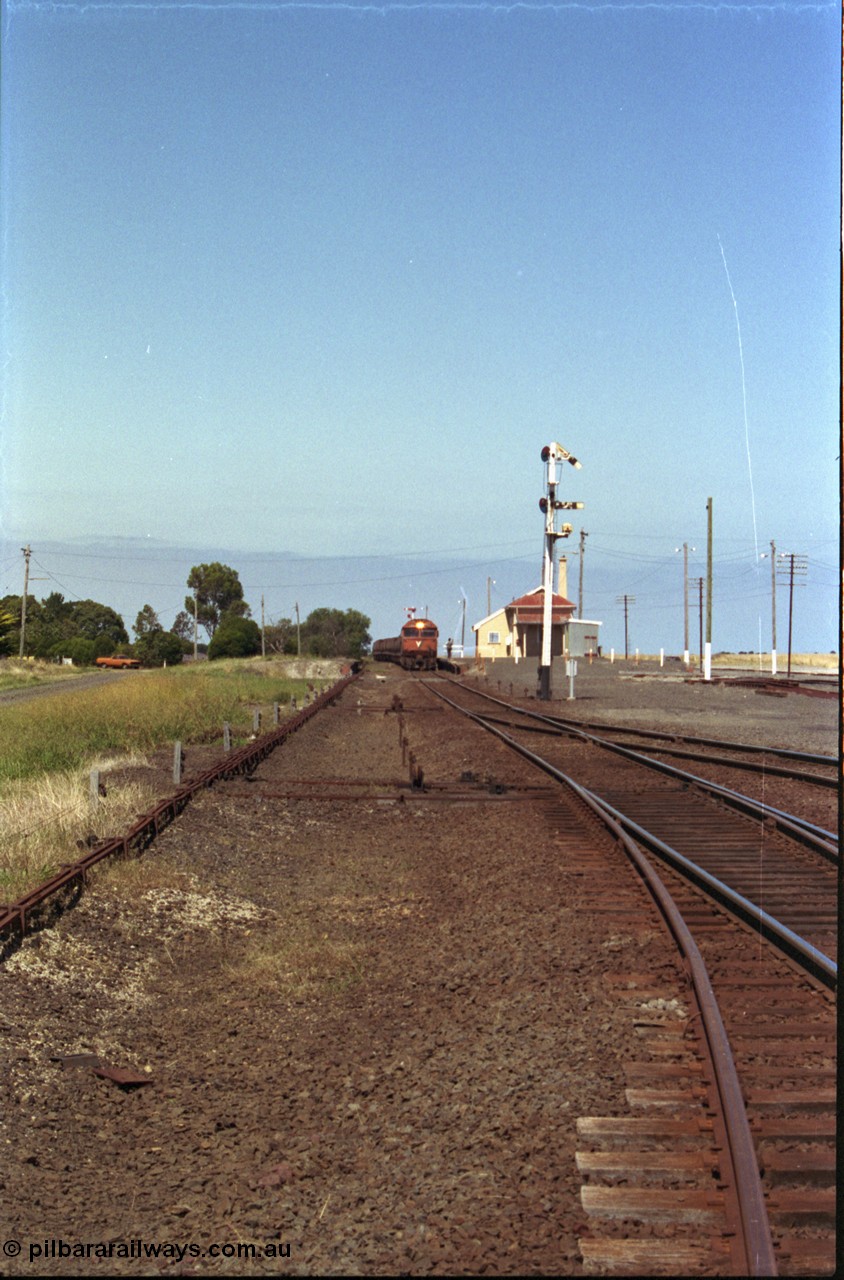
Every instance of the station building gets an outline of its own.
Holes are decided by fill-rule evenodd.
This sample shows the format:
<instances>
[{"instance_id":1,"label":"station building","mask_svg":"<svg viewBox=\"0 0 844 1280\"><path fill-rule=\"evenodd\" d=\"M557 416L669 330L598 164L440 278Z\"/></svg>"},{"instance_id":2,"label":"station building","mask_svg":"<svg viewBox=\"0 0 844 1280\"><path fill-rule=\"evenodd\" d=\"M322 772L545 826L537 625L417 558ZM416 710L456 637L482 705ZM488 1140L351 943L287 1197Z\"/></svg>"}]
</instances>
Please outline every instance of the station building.
<instances>
[{"instance_id":1,"label":"station building","mask_svg":"<svg viewBox=\"0 0 844 1280\"><path fill-rule=\"evenodd\" d=\"M541 658L544 597L543 587L539 586L498 609L471 627L475 634L476 657L486 659L507 658L516 661ZM565 562L560 565L560 590L552 594L552 657L565 655L575 657L599 653L599 638L600 622L574 618L576 605L565 596Z\"/></svg>"}]
</instances>

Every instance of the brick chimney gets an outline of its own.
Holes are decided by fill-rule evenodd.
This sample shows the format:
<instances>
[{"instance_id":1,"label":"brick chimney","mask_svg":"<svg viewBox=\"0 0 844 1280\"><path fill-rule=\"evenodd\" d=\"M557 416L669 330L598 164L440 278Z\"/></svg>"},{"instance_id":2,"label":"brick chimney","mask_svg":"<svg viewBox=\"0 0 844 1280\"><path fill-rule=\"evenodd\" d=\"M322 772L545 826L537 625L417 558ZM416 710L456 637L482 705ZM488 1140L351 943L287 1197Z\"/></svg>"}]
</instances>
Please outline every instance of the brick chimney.
<instances>
[{"instance_id":1,"label":"brick chimney","mask_svg":"<svg viewBox=\"0 0 844 1280\"><path fill-rule=\"evenodd\" d=\"M559 560L558 569L558 594L568 599L567 590L567 559L565 555L561 555Z\"/></svg>"}]
</instances>

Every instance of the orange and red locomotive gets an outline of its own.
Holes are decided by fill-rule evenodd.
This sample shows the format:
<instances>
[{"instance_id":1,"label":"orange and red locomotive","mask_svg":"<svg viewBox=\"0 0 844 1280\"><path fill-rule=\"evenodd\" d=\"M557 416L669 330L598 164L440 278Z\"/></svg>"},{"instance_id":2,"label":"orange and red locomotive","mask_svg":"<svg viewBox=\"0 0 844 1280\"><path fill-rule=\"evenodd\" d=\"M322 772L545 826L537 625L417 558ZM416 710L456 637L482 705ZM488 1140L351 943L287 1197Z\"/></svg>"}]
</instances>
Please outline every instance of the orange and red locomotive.
<instances>
[{"instance_id":1,"label":"orange and red locomotive","mask_svg":"<svg viewBox=\"0 0 844 1280\"><path fill-rule=\"evenodd\" d=\"M400 636L377 640L373 644L373 656L376 661L393 661L408 670L436 670L437 662L438 628L429 618L423 619L411 619L402 626Z\"/></svg>"}]
</instances>

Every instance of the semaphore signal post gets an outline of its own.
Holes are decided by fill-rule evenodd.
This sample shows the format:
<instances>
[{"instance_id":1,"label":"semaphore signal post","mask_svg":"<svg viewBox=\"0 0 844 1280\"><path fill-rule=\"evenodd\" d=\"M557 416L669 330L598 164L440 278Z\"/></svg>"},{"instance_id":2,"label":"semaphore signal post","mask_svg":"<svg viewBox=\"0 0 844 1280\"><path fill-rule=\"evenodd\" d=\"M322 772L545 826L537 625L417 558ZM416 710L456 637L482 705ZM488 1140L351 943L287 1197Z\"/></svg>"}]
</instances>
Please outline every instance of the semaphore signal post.
<instances>
[{"instance_id":1,"label":"semaphore signal post","mask_svg":"<svg viewBox=\"0 0 844 1280\"><path fill-rule=\"evenodd\" d=\"M582 464L559 444L553 442L543 447L541 457L546 466L547 495L539 500L539 505L545 516L545 526L543 572L543 612L542 635L538 696L543 701L551 698L553 564L556 539L567 537L571 534L573 525L565 523L557 531L556 526L556 511L561 510L581 510L585 504L578 502L566 502L557 500L558 464L566 461L579 470Z\"/></svg>"}]
</instances>

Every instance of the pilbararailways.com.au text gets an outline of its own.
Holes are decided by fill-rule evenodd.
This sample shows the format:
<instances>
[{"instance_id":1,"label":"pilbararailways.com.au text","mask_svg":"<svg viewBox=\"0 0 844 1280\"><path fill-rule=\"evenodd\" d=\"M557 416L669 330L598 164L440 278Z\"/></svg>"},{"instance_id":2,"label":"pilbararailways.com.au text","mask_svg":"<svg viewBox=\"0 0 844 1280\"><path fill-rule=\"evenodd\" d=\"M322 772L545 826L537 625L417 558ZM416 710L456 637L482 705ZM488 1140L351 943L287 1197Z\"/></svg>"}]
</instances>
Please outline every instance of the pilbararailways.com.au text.
<instances>
[{"instance_id":1,"label":"pilbararailways.com.au text","mask_svg":"<svg viewBox=\"0 0 844 1280\"><path fill-rule=\"evenodd\" d=\"M36 1242L23 1243L16 1240L6 1240L1 1249L6 1258L24 1256L31 1264L51 1259L174 1259L181 1262L187 1259L209 1258L238 1259L289 1259L291 1255L291 1243L278 1241L259 1244L239 1243L210 1244L204 1247L194 1243L150 1242L139 1239L124 1241L92 1242L73 1242L58 1237Z\"/></svg>"}]
</instances>

